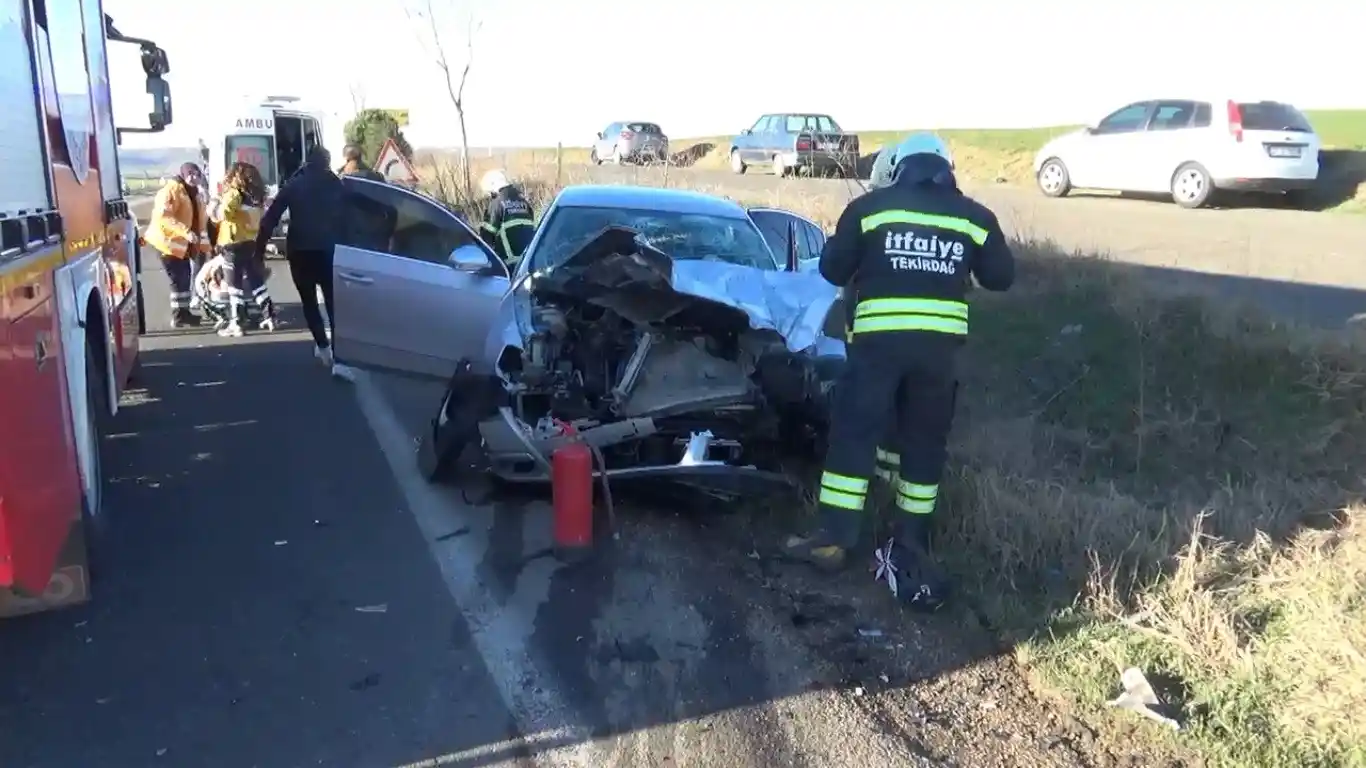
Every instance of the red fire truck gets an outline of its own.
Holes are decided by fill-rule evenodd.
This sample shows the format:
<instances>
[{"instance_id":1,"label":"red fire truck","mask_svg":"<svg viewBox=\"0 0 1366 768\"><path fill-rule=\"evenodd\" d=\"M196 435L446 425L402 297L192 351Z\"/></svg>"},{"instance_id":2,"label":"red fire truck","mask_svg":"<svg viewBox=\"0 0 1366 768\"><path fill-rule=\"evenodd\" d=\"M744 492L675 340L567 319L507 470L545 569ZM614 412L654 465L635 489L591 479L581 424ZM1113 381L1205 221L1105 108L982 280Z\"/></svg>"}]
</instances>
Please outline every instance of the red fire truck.
<instances>
[{"instance_id":1,"label":"red fire truck","mask_svg":"<svg viewBox=\"0 0 1366 768\"><path fill-rule=\"evenodd\" d=\"M136 361L143 324L136 223L123 196L117 149L123 132L159 132L172 121L166 52L152 42L120 35L98 0L0 0L0 139L0 422L0 617L83 602L89 597L89 545L103 518L100 431L114 411ZM112 43L138 46L152 106L146 127L116 128L112 112L108 55Z\"/></svg>"}]
</instances>

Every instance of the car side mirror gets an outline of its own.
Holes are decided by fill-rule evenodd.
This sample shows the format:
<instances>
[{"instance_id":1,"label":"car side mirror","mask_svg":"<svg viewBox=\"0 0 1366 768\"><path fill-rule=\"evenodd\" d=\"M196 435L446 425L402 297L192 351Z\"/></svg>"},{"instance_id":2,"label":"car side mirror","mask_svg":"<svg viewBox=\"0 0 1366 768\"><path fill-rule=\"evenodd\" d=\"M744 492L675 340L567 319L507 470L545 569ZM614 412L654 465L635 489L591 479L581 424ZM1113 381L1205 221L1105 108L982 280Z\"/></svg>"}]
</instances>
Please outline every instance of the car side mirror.
<instances>
[{"instance_id":1,"label":"car side mirror","mask_svg":"<svg viewBox=\"0 0 1366 768\"><path fill-rule=\"evenodd\" d=\"M149 43L144 42L140 47L140 63L147 77L160 77L169 73L169 62L165 50Z\"/></svg>"},{"instance_id":2,"label":"car side mirror","mask_svg":"<svg viewBox=\"0 0 1366 768\"><path fill-rule=\"evenodd\" d=\"M740 135L745 136L751 135L752 133L752 129L746 128L741 131Z\"/></svg>"},{"instance_id":3,"label":"car side mirror","mask_svg":"<svg viewBox=\"0 0 1366 768\"><path fill-rule=\"evenodd\" d=\"M463 245L453 250L448 258L448 264L458 271L483 276L494 274L497 270L483 250L474 245Z\"/></svg>"},{"instance_id":4,"label":"car side mirror","mask_svg":"<svg viewBox=\"0 0 1366 768\"><path fill-rule=\"evenodd\" d=\"M149 75L146 82L146 91L152 98L152 110L148 116L151 132L163 131L173 121L172 100L169 84L159 75Z\"/></svg>"},{"instance_id":5,"label":"car side mirror","mask_svg":"<svg viewBox=\"0 0 1366 768\"><path fill-rule=\"evenodd\" d=\"M604 132L600 131L595 135L597 135L597 139L602 140L605 136Z\"/></svg>"}]
</instances>

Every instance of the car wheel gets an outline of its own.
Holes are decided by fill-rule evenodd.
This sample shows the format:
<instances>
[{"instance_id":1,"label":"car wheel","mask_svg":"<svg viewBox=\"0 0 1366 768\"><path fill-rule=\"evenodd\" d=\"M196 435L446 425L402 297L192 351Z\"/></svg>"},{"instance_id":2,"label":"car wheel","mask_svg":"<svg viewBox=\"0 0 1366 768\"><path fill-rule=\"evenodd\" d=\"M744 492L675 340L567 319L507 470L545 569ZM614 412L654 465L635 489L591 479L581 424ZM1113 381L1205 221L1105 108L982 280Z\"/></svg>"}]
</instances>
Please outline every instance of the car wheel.
<instances>
[{"instance_id":1,"label":"car wheel","mask_svg":"<svg viewBox=\"0 0 1366 768\"><path fill-rule=\"evenodd\" d=\"M781 155L774 155L772 162L773 174L778 177L782 178L788 175L789 170L786 166L784 161Z\"/></svg>"},{"instance_id":2,"label":"car wheel","mask_svg":"<svg viewBox=\"0 0 1366 768\"><path fill-rule=\"evenodd\" d=\"M619 166L625 164L625 159L623 155L619 149L614 151L614 154L612 160L612 164Z\"/></svg>"},{"instance_id":3,"label":"car wheel","mask_svg":"<svg viewBox=\"0 0 1366 768\"><path fill-rule=\"evenodd\" d=\"M590 160L593 165L597 166L603 164L597 153L595 148L590 151Z\"/></svg>"},{"instance_id":4,"label":"car wheel","mask_svg":"<svg viewBox=\"0 0 1366 768\"><path fill-rule=\"evenodd\" d=\"M1071 191L1070 176L1063 162L1056 158L1051 158L1042 165L1037 175L1036 180L1040 189L1046 196L1057 198L1064 197Z\"/></svg>"},{"instance_id":5,"label":"car wheel","mask_svg":"<svg viewBox=\"0 0 1366 768\"><path fill-rule=\"evenodd\" d=\"M1213 190L1212 181L1206 169L1198 163L1191 162L1180 166L1173 175L1171 182L1171 194L1174 202L1181 207L1192 209L1200 208L1206 204Z\"/></svg>"},{"instance_id":6,"label":"car wheel","mask_svg":"<svg viewBox=\"0 0 1366 768\"><path fill-rule=\"evenodd\" d=\"M732 171L736 174L745 174L747 167L743 161L738 150L732 148L730 155L730 166Z\"/></svg>"},{"instance_id":7,"label":"car wheel","mask_svg":"<svg viewBox=\"0 0 1366 768\"><path fill-rule=\"evenodd\" d=\"M92 490L88 493L82 488L81 509L88 559L92 572L96 569L100 546L108 523L103 505L103 477L101 457L102 432L109 413L107 382L99 344L92 338L87 338L85 368L87 404L86 412L88 449L91 457L89 484Z\"/></svg>"}]
</instances>

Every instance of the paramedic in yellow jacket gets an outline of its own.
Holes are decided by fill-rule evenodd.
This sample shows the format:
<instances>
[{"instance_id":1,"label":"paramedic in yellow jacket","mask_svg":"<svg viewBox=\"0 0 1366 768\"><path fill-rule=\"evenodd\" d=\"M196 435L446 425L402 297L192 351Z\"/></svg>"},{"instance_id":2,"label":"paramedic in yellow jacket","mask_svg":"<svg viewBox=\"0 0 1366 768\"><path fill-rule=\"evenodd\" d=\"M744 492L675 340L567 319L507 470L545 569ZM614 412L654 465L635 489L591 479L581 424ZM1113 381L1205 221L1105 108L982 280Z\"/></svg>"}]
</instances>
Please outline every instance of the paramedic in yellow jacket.
<instances>
[{"instance_id":1,"label":"paramedic in yellow jacket","mask_svg":"<svg viewBox=\"0 0 1366 768\"><path fill-rule=\"evenodd\" d=\"M266 283L264 263L255 257L255 243L260 227L267 190L259 170L249 163L239 162L232 165L226 174L218 208L217 244L225 257L230 307L228 324L218 332L221 336L242 336L242 323L245 319L245 302L248 289L261 315L259 327L264 330L274 330L276 323L274 307Z\"/></svg>"},{"instance_id":2,"label":"paramedic in yellow jacket","mask_svg":"<svg viewBox=\"0 0 1366 768\"><path fill-rule=\"evenodd\" d=\"M181 166L179 173L158 191L153 205L151 222L143 239L158 252L171 285L171 324L173 328L200 325L200 319L191 313L193 260L195 256L208 253L210 249L207 233L206 203L198 189L202 171L192 162Z\"/></svg>"}]
</instances>

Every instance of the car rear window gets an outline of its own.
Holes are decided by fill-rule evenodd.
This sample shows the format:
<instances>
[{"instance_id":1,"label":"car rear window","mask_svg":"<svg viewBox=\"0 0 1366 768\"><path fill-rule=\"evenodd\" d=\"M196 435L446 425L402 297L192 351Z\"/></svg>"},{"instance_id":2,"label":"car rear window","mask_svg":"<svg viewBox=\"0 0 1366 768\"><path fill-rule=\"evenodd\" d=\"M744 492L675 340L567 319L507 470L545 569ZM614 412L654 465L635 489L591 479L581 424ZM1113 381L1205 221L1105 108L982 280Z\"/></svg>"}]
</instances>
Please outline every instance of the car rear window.
<instances>
[{"instance_id":1,"label":"car rear window","mask_svg":"<svg viewBox=\"0 0 1366 768\"><path fill-rule=\"evenodd\" d=\"M1259 130L1305 132L1313 132L1312 127L1306 117L1294 107L1286 104L1274 102L1256 102L1238 104L1242 118L1242 126L1244 130Z\"/></svg>"},{"instance_id":2,"label":"car rear window","mask_svg":"<svg viewBox=\"0 0 1366 768\"><path fill-rule=\"evenodd\" d=\"M650 123L638 123L629 123L629 129L635 132L655 135L663 133L658 125Z\"/></svg>"}]
</instances>

